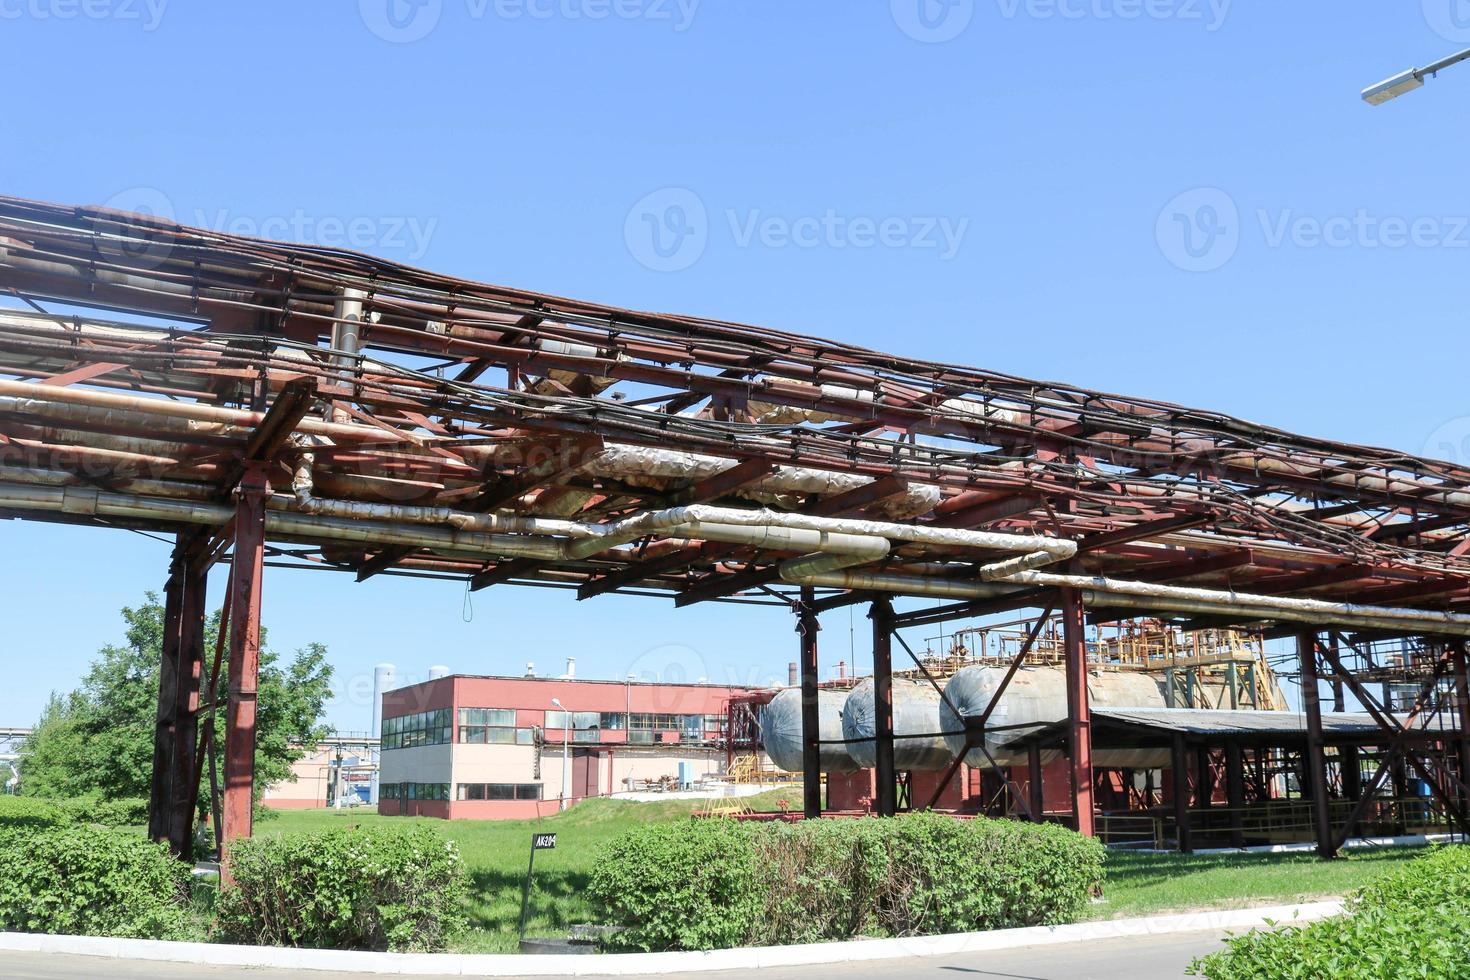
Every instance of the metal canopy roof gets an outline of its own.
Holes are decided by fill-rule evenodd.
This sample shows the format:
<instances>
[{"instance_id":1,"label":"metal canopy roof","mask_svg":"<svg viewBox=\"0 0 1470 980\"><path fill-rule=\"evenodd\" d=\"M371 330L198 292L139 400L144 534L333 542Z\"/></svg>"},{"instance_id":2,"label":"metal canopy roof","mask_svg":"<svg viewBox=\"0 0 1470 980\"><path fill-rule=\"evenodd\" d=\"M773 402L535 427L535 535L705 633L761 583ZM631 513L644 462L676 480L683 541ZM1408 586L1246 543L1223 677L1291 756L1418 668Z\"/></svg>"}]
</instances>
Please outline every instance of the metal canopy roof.
<instances>
[{"instance_id":1,"label":"metal canopy roof","mask_svg":"<svg viewBox=\"0 0 1470 980\"><path fill-rule=\"evenodd\" d=\"M1177 733L1193 741L1238 740L1277 745L1293 745L1305 741L1307 736L1306 715L1300 712L1245 710L1094 707L1090 712L1094 745L1167 745ZM1322 712L1322 728L1325 741L1376 743L1387 741L1390 737L1367 712ZM1017 746L1037 741L1047 744L1064 744L1068 730L1066 722L1057 722L1011 741ZM1459 729L1444 728L1445 716L1436 714L1436 728L1416 729L1416 737L1453 737Z\"/></svg>"}]
</instances>

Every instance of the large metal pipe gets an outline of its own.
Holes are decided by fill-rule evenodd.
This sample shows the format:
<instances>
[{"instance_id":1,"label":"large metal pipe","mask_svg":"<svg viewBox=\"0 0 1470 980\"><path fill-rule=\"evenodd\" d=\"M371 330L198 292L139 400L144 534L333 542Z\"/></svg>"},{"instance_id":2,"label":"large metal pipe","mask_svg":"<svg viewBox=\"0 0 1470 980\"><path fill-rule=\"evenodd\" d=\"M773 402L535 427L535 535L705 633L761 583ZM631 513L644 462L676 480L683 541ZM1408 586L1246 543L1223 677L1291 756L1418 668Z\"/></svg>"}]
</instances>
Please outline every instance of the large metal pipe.
<instances>
[{"instance_id":1,"label":"large metal pipe","mask_svg":"<svg viewBox=\"0 0 1470 980\"><path fill-rule=\"evenodd\" d=\"M879 591L935 598L972 599L995 598L1023 591L1026 584L1080 588L1086 605L1211 615L1252 616L1265 620L1335 624L1431 635L1470 636L1470 616L1438 611L1361 605L1166 586L1096 577L1027 572L1004 580L1015 585L848 569L805 577L800 584L851 590Z\"/></svg>"}]
</instances>

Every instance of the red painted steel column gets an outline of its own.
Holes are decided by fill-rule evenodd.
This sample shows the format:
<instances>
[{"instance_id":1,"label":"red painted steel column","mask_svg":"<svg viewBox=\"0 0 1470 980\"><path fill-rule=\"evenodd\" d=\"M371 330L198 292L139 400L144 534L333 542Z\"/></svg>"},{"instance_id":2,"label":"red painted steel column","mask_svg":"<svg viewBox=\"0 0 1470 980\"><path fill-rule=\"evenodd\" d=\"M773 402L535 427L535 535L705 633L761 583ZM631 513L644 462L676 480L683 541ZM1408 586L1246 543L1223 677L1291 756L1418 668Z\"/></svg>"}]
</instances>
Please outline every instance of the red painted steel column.
<instances>
[{"instance_id":1,"label":"red painted steel column","mask_svg":"<svg viewBox=\"0 0 1470 980\"><path fill-rule=\"evenodd\" d=\"M1061 589L1062 620L1068 703L1069 738L1074 824L1079 833L1090 837L1095 835L1095 820L1093 806L1093 772L1087 675L1084 610L1080 592L1075 589Z\"/></svg>"},{"instance_id":2,"label":"red painted steel column","mask_svg":"<svg viewBox=\"0 0 1470 980\"><path fill-rule=\"evenodd\" d=\"M1298 634L1297 638L1303 706L1306 717L1307 739L1306 763L1308 783L1311 793L1318 854L1325 859L1336 856L1331 825L1331 802L1328 795L1325 755L1323 745L1321 708L1316 655L1317 634L1307 631Z\"/></svg>"},{"instance_id":3,"label":"red painted steel column","mask_svg":"<svg viewBox=\"0 0 1470 980\"><path fill-rule=\"evenodd\" d=\"M876 809L879 816L894 816L897 811L897 786L894 755L894 736L892 690L892 659L891 654L893 621L893 608L890 600L884 598L873 601L870 612L873 632L873 656L875 748Z\"/></svg>"},{"instance_id":4,"label":"red painted steel column","mask_svg":"<svg viewBox=\"0 0 1470 980\"><path fill-rule=\"evenodd\" d=\"M817 637L820 627L817 614L814 610L814 589L803 586L799 605L797 630L800 636L800 660L802 704L803 770L803 801L804 816L808 819L820 818L822 811L820 748L819 675Z\"/></svg>"},{"instance_id":5,"label":"red painted steel column","mask_svg":"<svg viewBox=\"0 0 1470 980\"><path fill-rule=\"evenodd\" d=\"M252 467L242 481L236 503L229 648L229 660L224 773L223 833L225 842L251 835L256 731L256 706L259 660L261 590L264 549L264 500L268 488L263 470Z\"/></svg>"}]
</instances>

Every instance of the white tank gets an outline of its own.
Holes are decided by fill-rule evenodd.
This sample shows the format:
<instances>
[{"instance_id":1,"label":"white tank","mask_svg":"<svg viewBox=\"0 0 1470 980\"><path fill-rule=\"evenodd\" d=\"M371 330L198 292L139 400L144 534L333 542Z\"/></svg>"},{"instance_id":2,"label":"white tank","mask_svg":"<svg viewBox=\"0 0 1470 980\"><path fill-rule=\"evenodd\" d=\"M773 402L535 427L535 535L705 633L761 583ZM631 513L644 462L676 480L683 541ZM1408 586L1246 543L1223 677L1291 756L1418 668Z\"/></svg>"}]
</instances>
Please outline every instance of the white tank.
<instances>
[{"instance_id":1,"label":"white tank","mask_svg":"<svg viewBox=\"0 0 1470 980\"><path fill-rule=\"evenodd\" d=\"M1014 676L987 722L984 745L999 766L1025 765L1028 760L1025 752L1003 751L1001 746L1024 734L1067 718L1066 674L1062 667L1022 667ZM1128 672L1088 672L1089 703L1096 707L1166 707L1160 683L1148 675ZM946 688L946 696L963 717L978 718L984 713L1006 672L1004 667L974 665L955 673ZM1106 768L1156 768L1170 763L1168 750L1093 750L1093 765ZM942 702L940 720L952 753L964 750L963 722ZM966 760L971 766L988 766L985 754L973 747ZM1054 759L1059 753L1052 751L1043 753L1043 763Z\"/></svg>"},{"instance_id":2,"label":"white tank","mask_svg":"<svg viewBox=\"0 0 1470 980\"><path fill-rule=\"evenodd\" d=\"M803 771L802 732L802 696L799 688L780 691L765 707L761 717L761 736L766 752L777 767L788 772ZM852 772L860 769L843 743L842 705L847 695L846 691L820 690L818 698L819 726L821 772Z\"/></svg>"},{"instance_id":3,"label":"white tank","mask_svg":"<svg viewBox=\"0 0 1470 980\"><path fill-rule=\"evenodd\" d=\"M954 759L954 751L944 737L940 711L941 696L931 683L905 678L893 678L892 691L895 769L902 771L941 771ZM846 696L841 713L843 736L847 741L848 752L861 768L876 768L876 732L874 682L870 676L861 682Z\"/></svg>"}]
</instances>

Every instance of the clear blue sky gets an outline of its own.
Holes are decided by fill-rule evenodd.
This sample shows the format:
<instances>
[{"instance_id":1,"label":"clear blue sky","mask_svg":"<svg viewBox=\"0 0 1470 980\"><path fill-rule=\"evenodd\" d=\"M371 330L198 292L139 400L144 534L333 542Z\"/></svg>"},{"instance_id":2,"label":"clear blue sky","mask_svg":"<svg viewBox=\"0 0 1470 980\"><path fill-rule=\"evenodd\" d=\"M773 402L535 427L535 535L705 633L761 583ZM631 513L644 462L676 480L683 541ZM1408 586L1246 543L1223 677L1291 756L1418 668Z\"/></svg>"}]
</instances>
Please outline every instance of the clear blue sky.
<instances>
[{"instance_id":1,"label":"clear blue sky","mask_svg":"<svg viewBox=\"0 0 1470 980\"><path fill-rule=\"evenodd\" d=\"M183 221L342 244L477 279L633 306L756 322L924 356L1210 407L1305 432L1463 458L1467 448L1465 283L1470 255L1470 64L1381 109L1358 101L1361 86L1470 44L1470 19L1454 19L1455 0L1377 4L1203 0L930 0L702 0L393 0L213 4L189 0L0 0L0 44L9 90L0 108L0 189L36 199L167 208ZM796 646L789 615L712 606L676 612L661 600L608 598L579 604L561 593L501 588L478 594L468 623L458 585L278 572L266 576L265 619L278 649L325 641L344 683L388 659L412 676L441 661L459 671L505 672L577 656L581 674L612 678L670 661L715 679L780 677ZM0 723L31 722L51 690L71 688L97 647L121 634L117 609L162 584L169 549L135 534L0 524L0 612L4 625ZM825 658L848 655L847 614L826 617ZM339 701L330 719L344 729L366 727L366 700ZM866 663L865 621L858 614L856 653Z\"/></svg>"}]
</instances>

